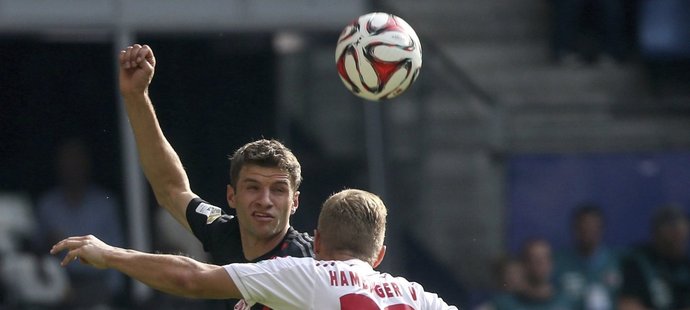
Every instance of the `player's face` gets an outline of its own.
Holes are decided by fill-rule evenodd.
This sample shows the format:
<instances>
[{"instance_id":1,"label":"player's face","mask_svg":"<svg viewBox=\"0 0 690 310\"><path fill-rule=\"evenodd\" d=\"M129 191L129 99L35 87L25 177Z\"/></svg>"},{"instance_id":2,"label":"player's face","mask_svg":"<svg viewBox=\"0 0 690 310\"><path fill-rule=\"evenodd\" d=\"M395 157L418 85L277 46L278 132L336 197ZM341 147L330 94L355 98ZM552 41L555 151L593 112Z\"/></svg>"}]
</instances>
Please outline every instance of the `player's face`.
<instances>
[{"instance_id":1,"label":"player's face","mask_svg":"<svg viewBox=\"0 0 690 310\"><path fill-rule=\"evenodd\" d=\"M288 173L276 168L253 165L246 165L240 171L238 180L236 184L236 188L228 187L228 204L235 209L243 236L261 242L281 238L289 226L289 217L298 206L298 193L292 189Z\"/></svg>"}]
</instances>

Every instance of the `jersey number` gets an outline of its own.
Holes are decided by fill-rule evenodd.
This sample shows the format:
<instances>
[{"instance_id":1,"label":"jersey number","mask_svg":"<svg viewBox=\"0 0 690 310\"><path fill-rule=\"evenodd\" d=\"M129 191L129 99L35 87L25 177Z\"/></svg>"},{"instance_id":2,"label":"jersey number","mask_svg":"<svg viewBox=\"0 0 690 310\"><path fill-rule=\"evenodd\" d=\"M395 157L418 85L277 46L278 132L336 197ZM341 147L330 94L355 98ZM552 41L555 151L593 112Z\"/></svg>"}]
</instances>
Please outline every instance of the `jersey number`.
<instances>
[{"instance_id":1,"label":"jersey number","mask_svg":"<svg viewBox=\"0 0 690 310\"><path fill-rule=\"evenodd\" d=\"M416 310L409 305L403 304L397 304L388 306L383 309L380 309L374 300L373 300L367 296L358 294L348 294L340 297L340 310Z\"/></svg>"}]
</instances>

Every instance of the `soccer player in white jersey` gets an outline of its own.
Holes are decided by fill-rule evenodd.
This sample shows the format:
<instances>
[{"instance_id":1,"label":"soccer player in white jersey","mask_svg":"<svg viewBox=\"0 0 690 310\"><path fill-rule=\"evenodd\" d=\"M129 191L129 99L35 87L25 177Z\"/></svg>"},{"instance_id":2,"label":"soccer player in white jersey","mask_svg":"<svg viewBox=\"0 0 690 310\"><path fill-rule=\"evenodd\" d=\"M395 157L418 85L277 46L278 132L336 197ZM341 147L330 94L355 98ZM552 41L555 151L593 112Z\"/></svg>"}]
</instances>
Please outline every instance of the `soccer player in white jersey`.
<instances>
[{"instance_id":1,"label":"soccer player in white jersey","mask_svg":"<svg viewBox=\"0 0 690 310\"><path fill-rule=\"evenodd\" d=\"M184 256L151 254L109 246L93 236L70 237L59 242L51 249L52 255L67 250L62 263L63 267L75 259L97 268L110 268L118 270L154 288L170 294L196 298L218 299L243 298L246 304L239 304L235 309L248 309L253 303L260 303L275 309L356 309L360 310L379 309L401 310L408 309L458 309L448 305L435 294L424 291L423 286L405 279L374 271L385 255L384 238L387 212L385 206L378 196L362 190L347 189L333 195L326 200L320 213L314 244L316 259L286 257L254 263L232 264L221 266L205 264Z\"/></svg>"}]
</instances>

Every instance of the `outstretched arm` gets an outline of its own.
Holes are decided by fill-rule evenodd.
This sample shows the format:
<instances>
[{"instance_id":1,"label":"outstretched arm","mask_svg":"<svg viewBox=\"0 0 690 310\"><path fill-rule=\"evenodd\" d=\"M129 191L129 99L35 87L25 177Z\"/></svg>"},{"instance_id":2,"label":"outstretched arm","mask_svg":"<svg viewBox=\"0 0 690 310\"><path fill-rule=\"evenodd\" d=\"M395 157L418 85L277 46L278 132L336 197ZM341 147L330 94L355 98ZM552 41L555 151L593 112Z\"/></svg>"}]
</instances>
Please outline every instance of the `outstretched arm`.
<instances>
[{"instance_id":1,"label":"outstretched arm","mask_svg":"<svg viewBox=\"0 0 690 310\"><path fill-rule=\"evenodd\" d=\"M242 298L241 294L231 278L222 266L205 264L184 256L151 254L110 246L90 234L89 236L70 237L61 241L54 245L50 252L52 254L57 254L62 251L68 251L61 263L62 267L76 260L100 269L113 268L153 288L169 294L193 298L215 299Z\"/></svg>"},{"instance_id":2,"label":"outstretched arm","mask_svg":"<svg viewBox=\"0 0 690 310\"><path fill-rule=\"evenodd\" d=\"M120 90L135 138L141 164L145 175L152 187L155 196L159 204L172 214L174 218L186 228L191 230L186 218L186 209L189 202L197 196L191 191L186 173L178 156L163 134L158 122L148 91L148 87L153 77L156 63L155 57L150 47L146 45L135 44L121 51L119 57L119 78Z\"/></svg>"}]
</instances>

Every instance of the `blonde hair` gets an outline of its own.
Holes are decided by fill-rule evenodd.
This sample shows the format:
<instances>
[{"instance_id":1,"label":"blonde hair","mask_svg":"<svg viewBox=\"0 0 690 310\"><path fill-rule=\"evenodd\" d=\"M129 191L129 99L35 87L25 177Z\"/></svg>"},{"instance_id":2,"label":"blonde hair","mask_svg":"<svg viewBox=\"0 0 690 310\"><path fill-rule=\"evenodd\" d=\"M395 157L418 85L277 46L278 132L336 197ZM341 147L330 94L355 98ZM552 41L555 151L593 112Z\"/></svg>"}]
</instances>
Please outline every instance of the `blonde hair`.
<instances>
[{"instance_id":1,"label":"blonde hair","mask_svg":"<svg viewBox=\"0 0 690 310\"><path fill-rule=\"evenodd\" d=\"M318 229L323 245L331 251L348 252L353 256L368 262L373 263L377 258L385 237L387 209L381 199L376 195L366 191L353 189L346 189L330 196L324 203L318 221Z\"/></svg>"}]
</instances>

